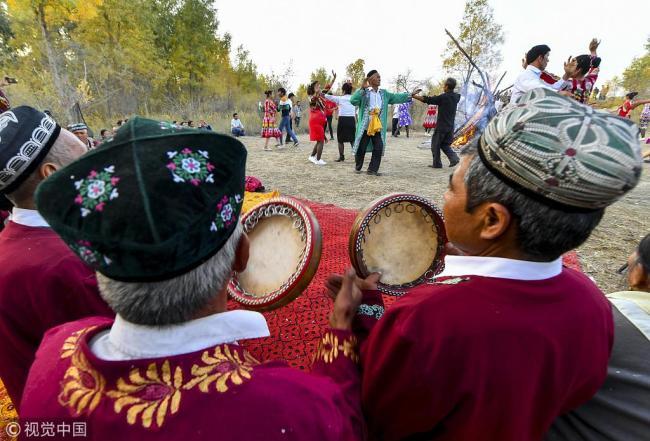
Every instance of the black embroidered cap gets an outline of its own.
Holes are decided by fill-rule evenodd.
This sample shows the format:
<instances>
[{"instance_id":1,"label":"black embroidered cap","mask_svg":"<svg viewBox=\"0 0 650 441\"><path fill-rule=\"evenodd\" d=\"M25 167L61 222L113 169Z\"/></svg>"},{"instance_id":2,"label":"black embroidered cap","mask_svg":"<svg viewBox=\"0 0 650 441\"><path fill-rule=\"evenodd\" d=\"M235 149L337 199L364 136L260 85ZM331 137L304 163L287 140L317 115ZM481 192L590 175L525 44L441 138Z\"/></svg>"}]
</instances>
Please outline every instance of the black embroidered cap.
<instances>
[{"instance_id":1,"label":"black embroidered cap","mask_svg":"<svg viewBox=\"0 0 650 441\"><path fill-rule=\"evenodd\" d=\"M59 125L48 115L28 106L19 106L0 114L0 194L10 193L16 190L35 169L45 157L58 137L61 129Z\"/></svg>"},{"instance_id":2,"label":"black embroidered cap","mask_svg":"<svg viewBox=\"0 0 650 441\"><path fill-rule=\"evenodd\" d=\"M109 278L129 282L149 282L169 279L190 271L214 255L224 244L236 228L244 196L246 148L234 138L209 131L179 127L172 124L135 117L120 128L113 139L52 175L39 186L36 193L37 208L50 225L83 260Z\"/></svg>"}]
</instances>

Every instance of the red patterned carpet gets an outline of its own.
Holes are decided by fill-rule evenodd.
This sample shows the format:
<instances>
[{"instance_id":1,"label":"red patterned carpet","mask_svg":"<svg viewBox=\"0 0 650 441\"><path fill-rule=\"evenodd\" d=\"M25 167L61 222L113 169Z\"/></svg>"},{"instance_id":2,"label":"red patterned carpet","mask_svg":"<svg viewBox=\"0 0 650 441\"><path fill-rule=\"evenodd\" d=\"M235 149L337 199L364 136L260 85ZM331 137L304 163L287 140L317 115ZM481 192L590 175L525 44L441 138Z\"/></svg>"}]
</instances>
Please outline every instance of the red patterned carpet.
<instances>
[{"instance_id":1,"label":"red patterned carpet","mask_svg":"<svg viewBox=\"0 0 650 441\"><path fill-rule=\"evenodd\" d=\"M269 325L271 334L270 338L250 340L241 343L255 355L263 360L280 359L287 360L291 365L303 369L309 369L311 362L311 356L315 351L319 337L326 326L328 317L332 306L332 300L327 296L324 286L327 276L332 273L342 273L346 267L350 265L347 248L349 234L357 212L353 210L345 209L329 204L324 204L308 201L303 201L311 208L318 220L323 234L323 252L317 273L306 291L295 301L277 310L264 313ZM581 270L579 259L574 251L565 255L564 262L569 267ZM396 297L383 296L387 306L396 300ZM237 309L238 305L230 300L229 309Z\"/></svg>"}]
</instances>

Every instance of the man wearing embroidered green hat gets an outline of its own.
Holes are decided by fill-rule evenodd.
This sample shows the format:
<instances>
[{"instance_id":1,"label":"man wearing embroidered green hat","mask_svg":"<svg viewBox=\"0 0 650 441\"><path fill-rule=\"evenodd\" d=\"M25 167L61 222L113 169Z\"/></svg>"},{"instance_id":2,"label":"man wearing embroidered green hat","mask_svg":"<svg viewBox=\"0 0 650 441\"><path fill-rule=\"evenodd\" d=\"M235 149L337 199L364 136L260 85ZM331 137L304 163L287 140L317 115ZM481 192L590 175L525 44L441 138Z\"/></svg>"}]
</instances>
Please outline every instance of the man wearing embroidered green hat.
<instances>
[{"instance_id":1,"label":"man wearing embroidered green hat","mask_svg":"<svg viewBox=\"0 0 650 441\"><path fill-rule=\"evenodd\" d=\"M260 313L242 310L226 311L226 285L233 270L242 271L247 265L249 243L239 221L244 193L246 150L237 139L201 129L179 128L170 124L135 117L129 120L109 142L52 175L37 191L37 208L72 250L96 270L101 295L117 314L115 321L94 317L66 324L50 331L41 345L24 390L21 419L70 419L87 423L94 439L181 439L202 440L281 439L358 440L363 436L363 422L359 404L356 340L350 330L354 310L348 309L352 299L361 295L349 273L334 312L311 375L291 368L282 362L263 363L255 359L238 341L270 335L265 319ZM215 416L228 424L215 426Z\"/></svg>"},{"instance_id":2,"label":"man wearing embroidered green hat","mask_svg":"<svg viewBox=\"0 0 650 441\"><path fill-rule=\"evenodd\" d=\"M583 274L562 266L561 255L583 244L600 221L605 209L637 184L642 169L636 126L620 117L596 111L554 91L536 89L524 95L517 106L509 107L490 122L482 136L461 153L461 162L451 176L444 207L446 235L459 254L445 257L445 270L430 283L414 289L384 312L381 320L363 317L365 342L362 347L362 402L371 435L384 440L410 439L465 440L497 439L502 441L541 440L555 418L589 400L605 380L613 333L612 313L609 303L595 284ZM381 296L370 279L356 283L365 291L360 313L383 306ZM339 280L332 276L327 287L336 289Z\"/></svg>"}]
</instances>

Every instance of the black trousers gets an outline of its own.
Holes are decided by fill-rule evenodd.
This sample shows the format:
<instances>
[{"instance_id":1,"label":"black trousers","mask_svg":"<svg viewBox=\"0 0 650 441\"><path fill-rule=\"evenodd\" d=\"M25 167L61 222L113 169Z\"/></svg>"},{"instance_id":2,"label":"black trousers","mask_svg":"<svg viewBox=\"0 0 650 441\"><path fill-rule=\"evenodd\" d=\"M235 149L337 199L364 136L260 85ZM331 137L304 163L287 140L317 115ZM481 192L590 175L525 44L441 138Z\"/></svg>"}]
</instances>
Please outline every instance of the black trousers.
<instances>
[{"instance_id":1,"label":"black trousers","mask_svg":"<svg viewBox=\"0 0 650 441\"><path fill-rule=\"evenodd\" d=\"M399 134L400 130L399 129L399 119L397 118L392 118L392 136L400 135Z\"/></svg>"},{"instance_id":2,"label":"black trousers","mask_svg":"<svg viewBox=\"0 0 650 441\"><path fill-rule=\"evenodd\" d=\"M334 139L333 130L332 125L333 115L330 115L326 117L327 121L326 127L329 127L330 139Z\"/></svg>"},{"instance_id":3,"label":"black trousers","mask_svg":"<svg viewBox=\"0 0 650 441\"><path fill-rule=\"evenodd\" d=\"M287 131L286 140L285 138L285 143L289 143L291 140L292 142L289 131ZM293 130L293 121L294 120L290 119L290 128L292 132ZM297 133L296 134L297 136Z\"/></svg>"},{"instance_id":4,"label":"black trousers","mask_svg":"<svg viewBox=\"0 0 650 441\"><path fill-rule=\"evenodd\" d=\"M459 159L456 153L452 150L451 145L453 141L453 131L442 131L435 129L431 142L431 148L433 159L433 166L437 168L442 167L441 156L441 151L445 153L451 164L457 162Z\"/></svg>"},{"instance_id":5,"label":"black trousers","mask_svg":"<svg viewBox=\"0 0 650 441\"><path fill-rule=\"evenodd\" d=\"M363 168L367 145L372 140L373 149L370 163L367 171L378 172L380 165L384 146L380 130L372 137L368 136L366 132L362 135L358 149L355 156L356 170L360 171Z\"/></svg>"}]
</instances>

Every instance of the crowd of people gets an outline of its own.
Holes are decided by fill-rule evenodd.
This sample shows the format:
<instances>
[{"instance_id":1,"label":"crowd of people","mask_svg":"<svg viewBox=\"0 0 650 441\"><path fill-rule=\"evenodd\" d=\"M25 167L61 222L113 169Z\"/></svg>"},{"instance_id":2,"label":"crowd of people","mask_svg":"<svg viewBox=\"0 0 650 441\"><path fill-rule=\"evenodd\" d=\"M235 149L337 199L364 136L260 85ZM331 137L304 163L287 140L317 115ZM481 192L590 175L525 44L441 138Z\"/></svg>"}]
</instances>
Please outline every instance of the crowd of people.
<instances>
[{"instance_id":1,"label":"crowd of people","mask_svg":"<svg viewBox=\"0 0 650 441\"><path fill-rule=\"evenodd\" d=\"M366 173L377 176L381 175L379 168L386 145L386 131L390 106L392 105L392 137L399 137L403 129L408 139L413 124L412 111L413 99L427 104L423 125L425 133L431 132L432 168L442 168L441 153L447 156L452 167L458 163L457 154L451 147L455 130L456 107L462 96L456 92L456 80L452 78L446 79L443 93L437 96L421 97L414 93L403 102L394 102L389 99L404 99L405 94L394 94L379 88L382 79L376 71L371 71L360 88L355 92L349 79L341 84L342 96L336 96L329 93L336 79L336 73L321 92L319 82L310 83L307 91L310 105L310 140L315 142L314 148L308 160L318 165L327 165L321 158L324 144L334 139L332 124L334 112L338 114L337 136L339 157L336 162L345 161L344 144L350 142L356 160L355 167L357 172L362 170L364 153L359 153L359 143L369 144L364 150L375 154ZM586 104L605 97L609 88L605 86L600 90L595 86L599 77L601 59L596 52L601 42L593 38L589 45L589 53L571 57L564 64L564 72L561 77L547 71L551 48L546 45L533 46L525 55L521 62L524 70L503 96L497 104L498 111L509 103L514 104L528 91L537 87L543 87L573 98L580 103ZM266 91L262 136L267 139L264 149L269 152L268 139L276 138L276 148L283 148L281 135L276 128L276 113L280 111L279 103L286 92L282 87L274 98L274 91ZM641 137L645 137L645 133L650 116L650 100L634 100L637 92L626 94L626 100L617 112L621 117L628 117L635 107L645 105L640 119ZM283 127L287 125L284 118L288 118L290 128L296 111L284 110L283 115ZM369 101L378 114L376 119L368 109ZM381 127L380 131L374 132L373 127ZM363 137L359 124L367 136ZM380 133L380 137L374 137L375 132ZM353 140L349 133L355 133ZM320 127L325 126L322 134Z\"/></svg>"},{"instance_id":2,"label":"crowd of people","mask_svg":"<svg viewBox=\"0 0 650 441\"><path fill-rule=\"evenodd\" d=\"M642 239L621 271L626 271L629 290L605 295L587 275L562 265L562 256L586 242L609 208L638 185L643 167L638 127L622 114L595 111L587 105L599 66L592 41L588 64L581 56L567 61L562 79L545 73L551 49L543 45L528 50L525 69L515 83L511 100L460 153L451 148L459 95L455 78L446 78L443 94L394 93L382 88L380 72L371 69L358 90L345 81L340 97L331 93L337 74L325 86L313 81L308 87L310 140L316 143L308 160L320 166L327 133L334 138L326 109L338 109L339 162L345 162L345 143L351 143L356 172L362 173L367 152L372 152L366 174L379 176L391 105L408 112L414 99L427 105L425 127L432 130L432 168L442 168L441 152L453 168L444 197L444 223L447 239L443 271L429 282L414 288L387 308L378 287L382 274L360 278L353 269L330 275L322 287L333 299L328 328L323 330L310 373L289 367L285 362L255 359L239 342L270 336L265 316L255 311L227 310L227 285L233 271L242 272L247 266L251 242L239 221L245 190L247 150L237 137L246 135L242 121L233 113L230 136L194 126L133 117L102 133L102 148L95 147L82 123L62 128L52 116L28 106L10 107L0 115L0 203L12 213L0 235L0 376L23 422L49 420L87 422L93 439L352 440L643 440L650 431L650 234ZM296 132L302 110L294 95L282 88L265 94L262 136L283 149L287 139L299 148ZM621 113L647 103L630 96Z\"/></svg>"}]
</instances>

